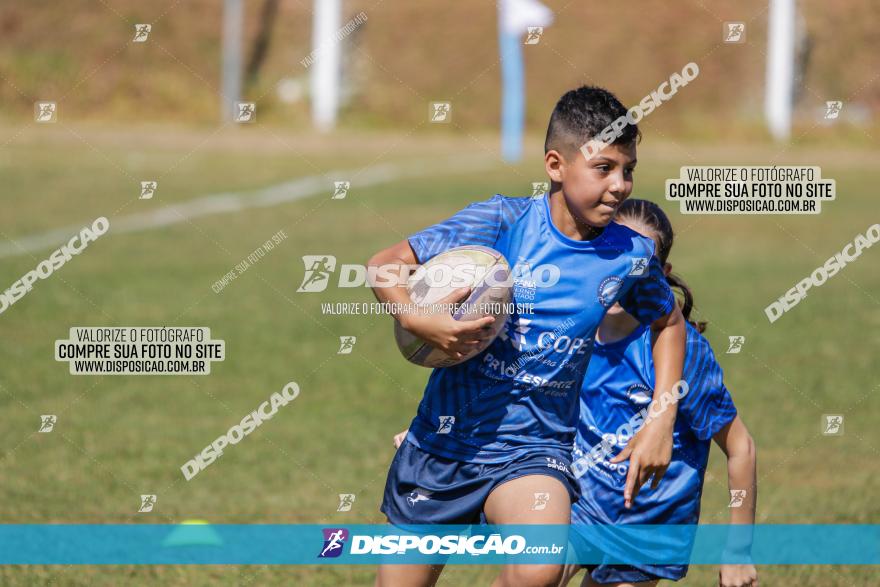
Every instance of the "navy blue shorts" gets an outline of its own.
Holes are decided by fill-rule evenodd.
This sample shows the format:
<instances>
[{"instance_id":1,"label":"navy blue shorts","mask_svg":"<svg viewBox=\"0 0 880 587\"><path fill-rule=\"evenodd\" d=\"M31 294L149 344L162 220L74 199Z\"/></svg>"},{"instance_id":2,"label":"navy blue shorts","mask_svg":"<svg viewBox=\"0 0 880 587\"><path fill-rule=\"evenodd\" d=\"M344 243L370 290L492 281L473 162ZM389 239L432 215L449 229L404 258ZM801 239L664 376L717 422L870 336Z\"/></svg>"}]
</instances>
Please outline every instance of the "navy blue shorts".
<instances>
[{"instance_id":1,"label":"navy blue shorts","mask_svg":"<svg viewBox=\"0 0 880 587\"><path fill-rule=\"evenodd\" d=\"M570 457L555 453L551 454L536 453L525 455L500 464L484 464L463 462L440 457L424 451L408 441L403 441L391 464L380 510L387 516L390 523L396 525L445 524L467 525L480 523L484 504L493 489L504 482L528 475L546 475L559 479L567 489L573 504L579 497L579 486L569 469Z\"/></svg>"},{"instance_id":2,"label":"navy blue shorts","mask_svg":"<svg viewBox=\"0 0 880 587\"><path fill-rule=\"evenodd\" d=\"M688 569L688 565L659 565L641 564L637 565L619 564L585 564L581 566L591 575L594 582L601 584L611 584L623 582L635 583L648 581L663 580L677 581L685 577ZM577 531L577 525L573 525L569 537L571 549L582 555L590 552L599 553L603 550Z\"/></svg>"}]
</instances>

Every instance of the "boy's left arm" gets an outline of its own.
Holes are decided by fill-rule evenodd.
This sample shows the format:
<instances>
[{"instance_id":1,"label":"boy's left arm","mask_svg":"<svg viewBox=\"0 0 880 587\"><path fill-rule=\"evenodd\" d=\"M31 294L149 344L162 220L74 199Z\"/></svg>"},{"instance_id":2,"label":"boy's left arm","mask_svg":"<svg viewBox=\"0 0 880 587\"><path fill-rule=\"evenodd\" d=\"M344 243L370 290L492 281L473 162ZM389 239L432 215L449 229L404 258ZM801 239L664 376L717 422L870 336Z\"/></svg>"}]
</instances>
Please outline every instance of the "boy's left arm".
<instances>
[{"instance_id":1,"label":"boy's left arm","mask_svg":"<svg viewBox=\"0 0 880 587\"><path fill-rule=\"evenodd\" d=\"M630 508L642 485L653 477L652 489L657 487L671 460L673 432L677 411L677 396L672 389L681 381L686 341L685 320L676 302L670 313L654 321L651 326L653 357L655 368L655 386L653 399L644 425L633 437L626 446L611 462L617 463L629 458L629 467L624 494L626 508Z\"/></svg>"}]
</instances>

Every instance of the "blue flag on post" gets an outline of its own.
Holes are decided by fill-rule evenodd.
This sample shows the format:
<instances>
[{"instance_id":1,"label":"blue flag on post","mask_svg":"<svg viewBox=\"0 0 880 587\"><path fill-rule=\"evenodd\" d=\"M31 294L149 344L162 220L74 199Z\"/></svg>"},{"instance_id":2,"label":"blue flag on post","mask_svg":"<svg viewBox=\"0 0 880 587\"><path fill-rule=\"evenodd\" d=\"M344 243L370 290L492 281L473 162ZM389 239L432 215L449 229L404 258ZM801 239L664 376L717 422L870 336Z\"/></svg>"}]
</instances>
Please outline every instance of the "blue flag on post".
<instances>
[{"instance_id":1,"label":"blue flag on post","mask_svg":"<svg viewBox=\"0 0 880 587\"><path fill-rule=\"evenodd\" d=\"M536 0L500 0L498 4L499 14L499 46L502 69L502 97L501 134L502 158L508 162L516 162L522 158L522 142L524 123L525 101L525 86L522 47L524 35L526 44L537 44L544 27L552 23L553 15L551 10Z\"/></svg>"}]
</instances>

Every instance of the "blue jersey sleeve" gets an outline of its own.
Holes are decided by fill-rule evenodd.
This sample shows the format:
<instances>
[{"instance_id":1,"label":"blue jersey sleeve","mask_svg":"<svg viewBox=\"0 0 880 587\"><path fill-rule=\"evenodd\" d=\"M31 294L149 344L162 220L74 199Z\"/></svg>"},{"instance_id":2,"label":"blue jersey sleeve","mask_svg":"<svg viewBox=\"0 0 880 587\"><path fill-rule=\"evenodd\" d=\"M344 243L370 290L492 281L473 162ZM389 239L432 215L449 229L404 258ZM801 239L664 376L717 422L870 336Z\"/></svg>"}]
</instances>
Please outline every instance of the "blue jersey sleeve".
<instances>
[{"instance_id":1,"label":"blue jersey sleeve","mask_svg":"<svg viewBox=\"0 0 880 587\"><path fill-rule=\"evenodd\" d=\"M685 419L696 436L702 440L711 439L716 433L733 420L737 413L732 399L723 382L723 372L714 355L707 341L689 327L687 349L683 377L688 384L689 392L679 403L679 417Z\"/></svg>"},{"instance_id":2,"label":"blue jersey sleeve","mask_svg":"<svg viewBox=\"0 0 880 587\"><path fill-rule=\"evenodd\" d=\"M497 195L489 200L471 204L450 218L410 236L408 240L420 264L425 263L435 256L452 248L468 245L477 245L493 248L497 240L502 222L503 196Z\"/></svg>"},{"instance_id":3,"label":"blue jersey sleeve","mask_svg":"<svg viewBox=\"0 0 880 587\"><path fill-rule=\"evenodd\" d=\"M636 279L634 283L619 301L625 311L635 317L643 324L649 324L662 317L667 315L674 309L675 297L667 282L661 266L658 259L652 255L648 264L648 268L644 275Z\"/></svg>"}]
</instances>

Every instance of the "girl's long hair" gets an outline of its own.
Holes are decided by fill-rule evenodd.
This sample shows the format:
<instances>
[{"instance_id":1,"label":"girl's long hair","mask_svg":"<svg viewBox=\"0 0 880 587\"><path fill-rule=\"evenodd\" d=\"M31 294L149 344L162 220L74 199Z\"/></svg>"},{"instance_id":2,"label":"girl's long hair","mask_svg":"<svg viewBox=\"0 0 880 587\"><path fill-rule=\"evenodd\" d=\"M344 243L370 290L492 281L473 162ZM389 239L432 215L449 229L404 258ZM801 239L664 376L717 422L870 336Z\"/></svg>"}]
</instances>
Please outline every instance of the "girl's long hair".
<instances>
[{"instance_id":1,"label":"girl's long hair","mask_svg":"<svg viewBox=\"0 0 880 587\"><path fill-rule=\"evenodd\" d=\"M615 220L620 223L630 224L647 230L658 244L655 253L662 266L666 263L674 241L674 231L668 217L658 205L650 201L639 199L626 199L618 210ZM681 310L684 317L701 333L705 331L708 322L691 320L690 316L694 306L694 298L691 289L682 278L671 273L665 278L670 287L679 291L681 295Z\"/></svg>"}]
</instances>

